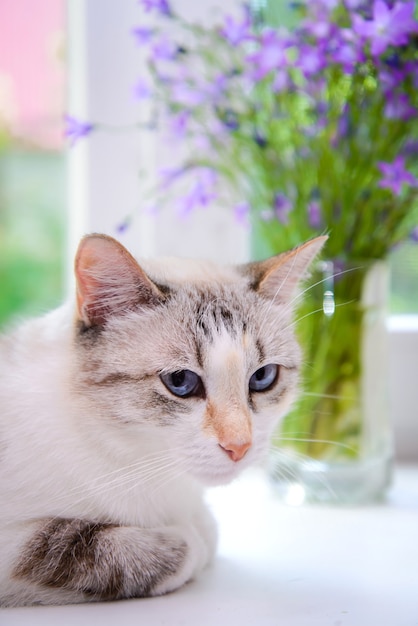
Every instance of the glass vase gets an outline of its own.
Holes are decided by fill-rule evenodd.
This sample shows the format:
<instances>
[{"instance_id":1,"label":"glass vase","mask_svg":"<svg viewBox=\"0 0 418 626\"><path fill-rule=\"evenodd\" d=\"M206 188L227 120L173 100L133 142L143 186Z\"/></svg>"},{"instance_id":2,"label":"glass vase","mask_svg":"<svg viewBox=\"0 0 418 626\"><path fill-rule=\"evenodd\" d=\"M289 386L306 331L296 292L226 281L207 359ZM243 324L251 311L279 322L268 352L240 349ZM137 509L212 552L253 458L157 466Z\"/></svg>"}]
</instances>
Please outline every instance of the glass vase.
<instances>
[{"instance_id":1,"label":"glass vase","mask_svg":"<svg viewBox=\"0 0 418 626\"><path fill-rule=\"evenodd\" d=\"M304 354L304 361L299 399L276 433L271 461L271 476L280 495L287 503L315 502L349 504L367 503L382 498L390 482L392 455L392 439L388 411L388 393L386 307L388 291L388 267L384 261L357 261L347 264L331 260L318 263L297 312L297 332Z\"/></svg>"}]
</instances>

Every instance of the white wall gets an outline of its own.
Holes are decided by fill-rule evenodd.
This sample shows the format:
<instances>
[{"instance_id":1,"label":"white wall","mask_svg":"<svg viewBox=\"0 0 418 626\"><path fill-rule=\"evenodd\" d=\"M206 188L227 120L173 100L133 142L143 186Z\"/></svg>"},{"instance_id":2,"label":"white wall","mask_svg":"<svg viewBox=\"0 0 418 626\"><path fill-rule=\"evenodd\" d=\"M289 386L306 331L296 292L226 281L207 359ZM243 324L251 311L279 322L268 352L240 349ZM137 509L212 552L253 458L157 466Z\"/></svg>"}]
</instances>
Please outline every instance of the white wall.
<instances>
[{"instance_id":1,"label":"white wall","mask_svg":"<svg viewBox=\"0 0 418 626\"><path fill-rule=\"evenodd\" d=\"M139 172L143 171L149 184L154 178L158 164L171 158L166 148L156 141L157 134L145 131L141 132L133 130L122 132L98 132L90 136L88 141L80 141L69 153L69 184L71 229L70 248L72 252L84 232L101 231L115 236L117 225L126 214L134 213L136 217L130 229L119 237L137 256L169 255L202 256L227 262L245 260L247 256L247 233L234 222L230 212L218 207L207 212L201 211L185 221L170 213L155 218L144 215L141 209L145 203ZM139 103L130 95L143 67L139 50L130 33L132 28L140 23L141 11L136 0L72 0L68 3L69 13L69 56L70 66L69 107L71 114L81 119L113 125L129 126L149 119L148 104L144 102ZM184 0L175 6L184 11L189 7L193 14L205 13L207 7L216 6L214 0L200 0L196 2Z\"/></svg>"},{"instance_id":2,"label":"white wall","mask_svg":"<svg viewBox=\"0 0 418 626\"><path fill-rule=\"evenodd\" d=\"M418 316L402 316L390 318L389 323L390 342L389 347L389 387L391 402L391 417L395 435L396 455L406 461L418 461Z\"/></svg>"}]
</instances>

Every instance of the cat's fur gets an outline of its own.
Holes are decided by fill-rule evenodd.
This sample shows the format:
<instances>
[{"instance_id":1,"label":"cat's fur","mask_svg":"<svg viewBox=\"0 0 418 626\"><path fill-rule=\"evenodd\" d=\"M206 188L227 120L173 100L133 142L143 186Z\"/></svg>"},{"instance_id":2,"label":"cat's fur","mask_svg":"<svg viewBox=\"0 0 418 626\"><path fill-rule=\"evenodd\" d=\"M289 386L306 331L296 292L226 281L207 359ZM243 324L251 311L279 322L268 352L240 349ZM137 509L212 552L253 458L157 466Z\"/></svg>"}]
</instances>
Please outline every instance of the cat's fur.
<instances>
[{"instance_id":1,"label":"cat's fur","mask_svg":"<svg viewBox=\"0 0 418 626\"><path fill-rule=\"evenodd\" d=\"M83 238L75 262L77 289L76 302L23 325L0 342L0 604L5 606L39 603L64 603L158 595L176 589L197 574L213 557L216 541L215 525L203 502L201 485L224 484L266 453L272 431L293 400L296 392L301 355L293 333L291 317L297 285L323 244L324 236L264 262L225 268L210 263L172 260L137 263L117 241L100 234ZM161 376L182 370L195 372L202 382L190 397L178 397L165 386ZM250 376L268 364L280 365L277 381L266 391L249 391Z\"/></svg>"}]
</instances>

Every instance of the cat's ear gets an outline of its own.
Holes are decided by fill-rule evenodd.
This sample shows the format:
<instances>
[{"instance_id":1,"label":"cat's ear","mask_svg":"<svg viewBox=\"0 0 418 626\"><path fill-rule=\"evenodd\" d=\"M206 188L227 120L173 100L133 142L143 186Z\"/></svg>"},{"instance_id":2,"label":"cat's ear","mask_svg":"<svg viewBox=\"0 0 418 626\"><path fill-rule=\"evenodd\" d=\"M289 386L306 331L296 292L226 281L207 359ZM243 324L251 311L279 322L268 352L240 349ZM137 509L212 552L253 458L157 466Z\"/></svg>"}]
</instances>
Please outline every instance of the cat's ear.
<instances>
[{"instance_id":1,"label":"cat's ear","mask_svg":"<svg viewBox=\"0 0 418 626\"><path fill-rule=\"evenodd\" d=\"M129 252L118 242L109 236L98 234L85 236L81 241L75 259L75 275L76 279L77 311L79 319L88 327L101 325L111 316L124 313L139 306L153 306L164 300L164 296L158 288L145 273Z\"/></svg>"},{"instance_id":2,"label":"cat's ear","mask_svg":"<svg viewBox=\"0 0 418 626\"><path fill-rule=\"evenodd\" d=\"M252 288L256 290L260 295L278 302L288 301L293 297L300 282L307 277L309 266L319 253L328 237L326 236L321 236L307 242L292 250L259 262L251 263L246 266L246 272L250 275Z\"/></svg>"}]
</instances>

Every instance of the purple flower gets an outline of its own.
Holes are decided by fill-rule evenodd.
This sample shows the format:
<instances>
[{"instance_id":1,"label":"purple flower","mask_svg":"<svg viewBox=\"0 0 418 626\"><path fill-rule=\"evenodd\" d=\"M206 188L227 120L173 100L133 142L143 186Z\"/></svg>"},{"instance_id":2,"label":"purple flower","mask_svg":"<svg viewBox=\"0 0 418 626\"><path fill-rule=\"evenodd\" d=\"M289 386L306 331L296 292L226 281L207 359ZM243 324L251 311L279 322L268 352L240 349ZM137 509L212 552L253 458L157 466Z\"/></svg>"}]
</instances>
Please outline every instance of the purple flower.
<instances>
[{"instance_id":1,"label":"purple flower","mask_svg":"<svg viewBox=\"0 0 418 626\"><path fill-rule=\"evenodd\" d=\"M311 228L317 229L321 226L322 222L321 208L320 203L316 200L312 200L308 205L307 209L308 213L308 221Z\"/></svg>"},{"instance_id":2,"label":"purple flower","mask_svg":"<svg viewBox=\"0 0 418 626\"><path fill-rule=\"evenodd\" d=\"M354 128L352 118L351 110L349 105L345 104L341 112L338 122L337 131L335 135L333 146L337 147L340 139L342 139L352 136Z\"/></svg>"},{"instance_id":3,"label":"purple flower","mask_svg":"<svg viewBox=\"0 0 418 626\"><path fill-rule=\"evenodd\" d=\"M208 95L213 102L219 101L225 93L229 81L227 76L223 74L219 74L212 82L207 85L207 89Z\"/></svg>"},{"instance_id":4,"label":"purple flower","mask_svg":"<svg viewBox=\"0 0 418 626\"><path fill-rule=\"evenodd\" d=\"M168 0L140 0L139 2L142 6L146 12L150 12L155 11L159 13L168 17L172 17L172 12L168 2Z\"/></svg>"},{"instance_id":5,"label":"purple flower","mask_svg":"<svg viewBox=\"0 0 418 626\"><path fill-rule=\"evenodd\" d=\"M151 88L147 81L141 78L139 78L133 89L134 97L140 100L149 98L151 96L152 92Z\"/></svg>"},{"instance_id":6,"label":"purple flower","mask_svg":"<svg viewBox=\"0 0 418 626\"><path fill-rule=\"evenodd\" d=\"M348 9L352 10L361 8L364 4L364 0L345 0L345 5L346 5Z\"/></svg>"},{"instance_id":7,"label":"purple flower","mask_svg":"<svg viewBox=\"0 0 418 626\"><path fill-rule=\"evenodd\" d=\"M176 44L175 44L167 38L162 36L151 46L151 56L154 61L159 60L171 60L175 58L177 54L178 48Z\"/></svg>"},{"instance_id":8,"label":"purple flower","mask_svg":"<svg viewBox=\"0 0 418 626\"><path fill-rule=\"evenodd\" d=\"M171 97L173 101L182 106L189 107L193 107L197 106L201 104L205 101L205 94L201 91L199 91L191 86L184 82L181 82L174 84L171 90Z\"/></svg>"},{"instance_id":9,"label":"purple flower","mask_svg":"<svg viewBox=\"0 0 418 626\"><path fill-rule=\"evenodd\" d=\"M322 41L329 37L331 33L332 25L329 20L327 16L317 16L314 20L305 22L303 26L304 31L309 35L312 35L316 39Z\"/></svg>"},{"instance_id":10,"label":"purple flower","mask_svg":"<svg viewBox=\"0 0 418 626\"><path fill-rule=\"evenodd\" d=\"M331 7L325 7L322 5L317 6L312 1L309 6L309 17L302 24L301 29L302 33L306 34L321 42L329 39L335 30L335 26L330 19L330 11Z\"/></svg>"},{"instance_id":11,"label":"purple flower","mask_svg":"<svg viewBox=\"0 0 418 626\"><path fill-rule=\"evenodd\" d=\"M418 179L411 173L405 169L405 158L399 155L392 163L384 162L379 162L378 167L384 177L379 181L378 185L383 188L390 189L394 195L398 196L401 194L403 185L418 186Z\"/></svg>"},{"instance_id":12,"label":"purple flower","mask_svg":"<svg viewBox=\"0 0 418 626\"><path fill-rule=\"evenodd\" d=\"M276 218L284 225L288 224L289 220L289 215L292 210L293 206L291 201L284 193L279 192L275 194L273 206Z\"/></svg>"},{"instance_id":13,"label":"purple flower","mask_svg":"<svg viewBox=\"0 0 418 626\"><path fill-rule=\"evenodd\" d=\"M132 221L132 220L131 216L127 216L122 222L117 225L116 230L118 234L122 234L126 232L130 226Z\"/></svg>"},{"instance_id":14,"label":"purple flower","mask_svg":"<svg viewBox=\"0 0 418 626\"><path fill-rule=\"evenodd\" d=\"M328 57L332 59L335 62L340 64L346 74L352 74L354 71L357 64L365 61L366 57L355 34L350 29L341 29L335 33L333 37L326 43L326 50Z\"/></svg>"},{"instance_id":15,"label":"purple flower","mask_svg":"<svg viewBox=\"0 0 418 626\"><path fill-rule=\"evenodd\" d=\"M411 231L410 236L410 238L413 242L418 243L418 226L417 226Z\"/></svg>"},{"instance_id":16,"label":"purple flower","mask_svg":"<svg viewBox=\"0 0 418 626\"><path fill-rule=\"evenodd\" d=\"M170 130L173 135L178 139L182 139L185 135L187 131L190 118L190 111L184 110L177 114L172 116L170 122Z\"/></svg>"},{"instance_id":17,"label":"purple flower","mask_svg":"<svg viewBox=\"0 0 418 626\"><path fill-rule=\"evenodd\" d=\"M407 2L399 0L391 9L384 0L375 0L373 7L373 14L371 20L366 20L357 14L353 14L353 29L362 38L370 42L372 54L376 56L381 55L390 45L399 46L407 44L409 35L417 32L418 28L418 24L414 18L415 3L414 0Z\"/></svg>"},{"instance_id":18,"label":"purple flower","mask_svg":"<svg viewBox=\"0 0 418 626\"><path fill-rule=\"evenodd\" d=\"M413 139L411 139L406 141L403 147L402 151L403 155L408 155L406 156L417 158L418 156L418 141Z\"/></svg>"},{"instance_id":19,"label":"purple flower","mask_svg":"<svg viewBox=\"0 0 418 626\"><path fill-rule=\"evenodd\" d=\"M137 43L141 45L149 42L152 38L154 34L154 29L147 27L136 27L132 29L132 33Z\"/></svg>"},{"instance_id":20,"label":"purple flower","mask_svg":"<svg viewBox=\"0 0 418 626\"><path fill-rule=\"evenodd\" d=\"M418 115L418 110L412 106L407 95L403 93L389 93L387 94L387 101L385 107L385 117L388 119L397 119L406 121Z\"/></svg>"},{"instance_id":21,"label":"purple flower","mask_svg":"<svg viewBox=\"0 0 418 626\"><path fill-rule=\"evenodd\" d=\"M318 73L326 66L326 59L323 51L320 46L313 46L305 45L300 48L299 55L296 65L299 67L306 78Z\"/></svg>"},{"instance_id":22,"label":"purple flower","mask_svg":"<svg viewBox=\"0 0 418 626\"><path fill-rule=\"evenodd\" d=\"M233 209L234 217L238 224L248 229L250 225L250 206L246 203L238 203Z\"/></svg>"},{"instance_id":23,"label":"purple flower","mask_svg":"<svg viewBox=\"0 0 418 626\"><path fill-rule=\"evenodd\" d=\"M275 74L272 87L274 92L279 93L290 89L291 85L291 78L286 68L279 68Z\"/></svg>"},{"instance_id":24,"label":"purple flower","mask_svg":"<svg viewBox=\"0 0 418 626\"><path fill-rule=\"evenodd\" d=\"M230 109L226 109L218 112L220 119L224 127L231 131L235 131L239 129L240 124L238 116L236 112Z\"/></svg>"},{"instance_id":25,"label":"purple flower","mask_svg":"<svg viewBox=\"0 0 418 626\"><path fill-rule=\"evenodd\" d=\"M384 89L387 93L395 90L398 86L402 84L405 79L407 75L407 71L403 68L387 68L385 67L380 70L379 75L380 80Z\"/></svg>"},{"instance_id":26,"label":"purple flower","mask_svg":"<svg viewBox=\"0 0 418 626\"><path fill-rule=\"evenodd\" d=\"M166 191L172 184L184 175L186 171L184 167L178 167L170 168L166 167L159 170L159 175L161 179L161 188Z\"/></svg>"},{"instance_id":27,"label":"purple flower","mask_svg":"<svg viewBox=\"0 0 418 626\"><path fill-rule=\"evenodd\" d=\"M70 115L66 115L64 119L65 119L65 125L64 134L70 141L70 145L73 146L79 139L87 136L91 133L94 128L93 124L87 122L83 122Z\"/></svg>"},{"instance_id":28,"label":"purple flower","mask_svg":"<svg viewBox=\"0 0 418 626\"><path fill-rule=\"evenodd\" d=\"M404 78L410 77L412 80L413 84L416 89L418 89L418 60L411 60L406 62L403 66Z\"/></svg>"},{"instance_id":29,"label":"purple flower","mask_svg":"<svg viewBox=\"0 0 418 626\"><path fill-rule=\"evenodd\" d=\"M276 31L270 29L262 33L259 41L260 47L258 51L248 57L247 60L255 66L254 71L254 79L257 81L262 80L270 71L282 68L287 63L286 52L288 44L285 40L278 35Z\"/></svg>"},{"instance_id":30,"label":"purple flower","mask_svg":"<svg viewBox=\"0 0 418 626\"><path fill-rule=\"evenodd\" d=\"M265 135L261 134L261 132L257 129L256 129L253 135L253 139L258 146L263 149L268 145L268 141Z\"/></svg>"},{"instance_id":31,"label":"purple flower","mask_svg":"<svg viewBox=\"0 0 418 626\"><path fill-rule=\"evenodd\" d=\"M224 25L221 31L221 35L234 47L238 46L242 42L249 39L251 37L250 24L250 20L247 13L242 21L236 20L231 16L226 16Z\"/></svg>"},{"instance_id":32,"label":"purple flower","mask_svg":"<svg viewBox=\"0 0 418 626\"><path fill-rule=\"evenodd\" d=\"M359 57L358 53L349 43L344 43L335 50L334 58L335 62L340 64L344 70L346 74L351 74L354 72L356 64L361 60Z\"/></svg>"},{"instance_id":33,"label":"purple flower","mask_svg":"<svg viewBox=\"0 0 418 626\"><path fill-rule=\"evenodd\" d=\"M309 7L312 8L316 6L317 4L320 9L326 9L329 11L334 9L338 4L340 0L311 0Z\"/></svg>"},{"instance_id":34,"label":"purple flower","mask_svg":"<svg viewBox=\"0 0 418 626\"><path fill-rule=\"evenodd\" d=\"M197 208L205 208L216 198L216 194L214 188L217 178L216 173L212 170L207 168L200 171L194 185L193 186L188 194L181 199L179 203L179 214L184 217L188 216L191 212Z\"/></svg>"},{"instance_id":35,"label":"purple flower","mask_svg":"<svg viewBox=\"0 0 418 626\"><path fill-rule=\"evenodd\" d=\"M414 87L418 90L418 62L411 62L408 66L408 68L412 76L413 80Z\"/></svg>"}]
</instances>

